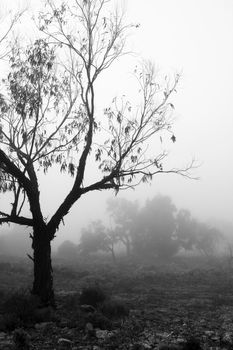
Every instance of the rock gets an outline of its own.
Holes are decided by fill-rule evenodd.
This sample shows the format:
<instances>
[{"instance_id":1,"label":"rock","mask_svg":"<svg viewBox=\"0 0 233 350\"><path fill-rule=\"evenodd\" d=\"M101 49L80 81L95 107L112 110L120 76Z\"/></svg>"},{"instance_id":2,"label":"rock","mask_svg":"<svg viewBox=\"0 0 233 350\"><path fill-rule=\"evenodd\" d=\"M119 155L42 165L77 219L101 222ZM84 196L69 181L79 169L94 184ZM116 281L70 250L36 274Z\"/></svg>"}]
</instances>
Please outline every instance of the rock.
<instances>
[{"instance_id":1,"label":"rock","mask_svg":"<svg viewBox=\"0 0 233 350\"><path fill-rule=\"evenodd\" d=\"M88 322L85 327L85 332L87 335L93 337L91 336L95 336L95 331L92 323Z\"/></svg>"},{"instance_id":2,"label":"rock","mask_svg":"<svg viewBox=\"0 0 233 350\"><path fill-rule=\"evenodd\" d=\"M231 332L228 332L224 333L224 334L222 338L222 341L223 343L231 345L233 342L233 336Z\"/></svg>"},{"instance_id":3,"label":"rock","mask_svg":"<svg viewBox=\"0 0 233 350\"><path fill-rule=\"evenodd\" d=\"M213 331L207 331L209 330L206 331L203 333L209 337L214 335L216 333Z\"/></svg>"},{"instance_id":4,"label":"rock","mask_svg":"<svg viewBox=\"0 0 233 350\"><path fill-rule=\"evenodd\" d=\"M98 339L102 339L103 340L108 339L113 336L114 333L109 331L105 330L96 329L96 336Z\"/></svg>"},{"instance_id":5,"label":"rock","mask_svg":"<svg viewBox=\"0 0 233 350\"><path fill-rule=\"evenodd\" d=\"M13 349L13 345L12 341L8 340L3 340L5 341L0 341L0 349L3 350L11 350Z\"/></svg>"},{"instance_id":6,"label":"rock","mask_svg":"<svg viewBox=\"0 0 233 350\"><path fill-rule=\"evenodd\" d=\"M152 347L146 343L136 342L138 343L135 343L130 346L130 350L147 350L152 349Z\"/></svg>"},{"instance_id":7,"label":"rock","mask_svg":"<svg viewBox=\"0 0 233 350\"><path fill-rule=\"evenodd\" d=\"M176 340L179 345L186 343L186 340L184 338L178 337Z\"/></svg>"},{"instance_id":8,"label":"rock","mask_svg":"<svg viewBox=\"0 0 233 350\"><path fill-rule=\"evenodd\" d=\"M91 305L84 304L80 306L81 311L85 312L86 313L93 313L97 310Z\"/></svg>"},{"instance_id":9,"label":"rock","mask_svg":"<svg viewBox=\"0 0 233 350\"><path fill-rule=\"evenodd\" d=\"M179 350L183 349L181 347L177 345L173 345L161 344L158 349L161 350Z\"/></svg>"},{"instance_id":10,"label":"rock","mask_svg":"<svg viewBox=\"0 0 233 350\"><path fill-rule=\"evenodd\" d=\"M58 341L58 349L61 350L72 349L72 341L68 340L70 339L60 338Z\"/></svg>"},{"instance_id":11,"label":"rock","mask_svg":"<svg viewBox=\"0 0 233 350\"><path fill-rule=\"evenodd\" d=\"M0 340L5 339L6 335L8 335L4 332L0 332Z\"/></svg>"},{"instance_id":12,"label":"rock","mask_svg":"<svg viewBox=\"0 0 233 350\"><path fill-rule=\"evenodd\" d=\"M47 330L54 326L54 323L52 322L40 322L42 323L37 323L35 324L35 328L38 330Z\"/></svg>"}]
</instances>

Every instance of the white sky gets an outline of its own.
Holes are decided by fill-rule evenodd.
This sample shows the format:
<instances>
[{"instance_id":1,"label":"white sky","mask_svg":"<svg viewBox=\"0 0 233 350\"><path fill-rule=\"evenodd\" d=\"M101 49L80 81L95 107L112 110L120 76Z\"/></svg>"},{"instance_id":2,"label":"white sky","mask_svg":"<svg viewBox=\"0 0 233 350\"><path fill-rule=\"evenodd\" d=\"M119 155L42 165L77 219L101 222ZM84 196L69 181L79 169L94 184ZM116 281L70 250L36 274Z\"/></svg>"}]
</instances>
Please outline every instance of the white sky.
<instances>
[{"instance_id":1,"label":"white sky","mask_svg":"<svg viewBox=\"0 0 233 350\"><path fill-rule=\"evenodd\" d=\"M170 155L171 162L177 166L187 164L194 155L202 165L194 174L200 177L199 181L188 180L174 175L156 177L151 186L141 186L134 191L124 192L120 195L143 202L147 197L152 197L158 193L170 195L178 208L184 207L191 210L194 216L204 220L212 218L218 218L233 222L233 160L232 156L233 144L233 0L129 0L121 1L126 7L129 20L135 23L139 22L141 26L130 39L130 46L144 57L152 60L156 65L169 72L182 70L182 79L174 100L176 111L175 133L177 140ZM65 219L66 225L58 234L57 242L67 239L74 239L73 232L78 234L80 226L86 225L88 221L103 215L105 201L112 193L90 193L77 203ZM51 193L48 198L48 188L40 190L46 207L50 199L50 208L55 208L61 196L56 189L56 184L52 175L47 177L47 184L49 178ZM71 182L64 177L61 192L65 193ZM7 7L17 9L15 0L7 0ZM120 82L122 72L118 72L114 79L114 87ZM40 0L27 0L32 9ZM134 67L129 65L127 60L126 75ZM104 86L102 93L108 92ZM24 0L18 3L25 4ZM50 215L50 210L46 211Z\"/></svg>"}]
</instances>

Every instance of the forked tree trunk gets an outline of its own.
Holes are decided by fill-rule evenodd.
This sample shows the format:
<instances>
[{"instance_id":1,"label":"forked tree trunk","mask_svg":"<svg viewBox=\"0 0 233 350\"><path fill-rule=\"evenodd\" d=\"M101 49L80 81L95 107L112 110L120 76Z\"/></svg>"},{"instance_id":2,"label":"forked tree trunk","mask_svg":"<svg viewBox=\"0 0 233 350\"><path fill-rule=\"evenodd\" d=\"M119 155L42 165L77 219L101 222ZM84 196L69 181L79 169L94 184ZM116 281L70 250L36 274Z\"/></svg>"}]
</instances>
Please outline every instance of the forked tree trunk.
<instances>
[{"instance_id":1,"label":"forked tree trunk","mask_svg":"<svg viewBox=\"0 0 233 350\"><path fill-rule=\"evenodd\" d=\"M33 260L34 258L34 280L33 285L32 294L38 296L40 300L43 305L50 305L55 306L53 283L52 267L51 256L51 242L48 236L47 232L39 232L36 230L34 230L32 247L34 251Z\"/></svg>"}]
</instances>

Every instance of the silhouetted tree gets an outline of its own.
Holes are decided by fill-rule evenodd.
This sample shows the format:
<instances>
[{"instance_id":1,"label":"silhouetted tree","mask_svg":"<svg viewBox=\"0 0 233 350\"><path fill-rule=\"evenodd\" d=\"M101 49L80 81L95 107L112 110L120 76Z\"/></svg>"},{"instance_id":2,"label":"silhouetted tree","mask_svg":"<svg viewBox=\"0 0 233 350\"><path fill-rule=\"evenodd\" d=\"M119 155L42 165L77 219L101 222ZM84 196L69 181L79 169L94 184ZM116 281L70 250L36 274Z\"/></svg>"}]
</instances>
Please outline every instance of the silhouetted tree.
<instances>
[{"instance_id":1,"label":"silhouetted tree","mask_svg":"<svg viewBox=\"0 0 233 350\"><path fill-rule=\"evenodd\" d=\"M151 64L146 64L135 72L139 85L139 93L136 106L132 106L130 102L122 98L119 104L115 98L111 106L105 108L103 115L96 113L96 83L103 72L125 53L125 42L128 30L133 27L124 24L123 17L117 12L113 13L108 7L111 3L106 0L74 0L64 3L47 0L47 7L40 17L39 29L43 32L43 37L25 49L14 47L10 59L11 70L4 82L4 94L0 98L0 188L2 192L10 191L12 195L10 212L1 210L0 223L14 223L31 227L33 231L31 235L33 252L34 278L32 293L40 297L43 303L54 303L54 294L51 261L51 243L61 223L75 202L90 191L112 189L116 192L122 189L133 187L142 182L150 181L155 175L165 173L176 173L186 176L193 164L184 169L165 169L163 162L167 155L166 150L156 150L152 139L168 132L170 143L171 131L170 116L174 106L169 101L170 96L176 90L179 74L172 79L157 83L155 71ZM39 170L46 172L54 166L74 177L73 184L63 200L49 217L45 218L40 199ZM85 181L87 173L87 161L95 156L96 178L91 184ZM29 215L25 209L28 203Z\"/></svg>"}]
</instances>

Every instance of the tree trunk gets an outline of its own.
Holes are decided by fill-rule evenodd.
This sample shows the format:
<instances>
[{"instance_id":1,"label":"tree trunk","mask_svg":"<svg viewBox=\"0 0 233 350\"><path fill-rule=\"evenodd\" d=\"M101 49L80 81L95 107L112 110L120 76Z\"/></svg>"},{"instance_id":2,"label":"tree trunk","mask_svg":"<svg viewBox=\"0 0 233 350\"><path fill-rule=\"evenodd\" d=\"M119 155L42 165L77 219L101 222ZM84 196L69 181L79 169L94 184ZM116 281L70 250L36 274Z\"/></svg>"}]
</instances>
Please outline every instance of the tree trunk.
<instances>
[{"instance_id":1,"label":"tree trunk","mask_svg":"<svg viewBox=\"0 0 233 350\"><path fill-rule=\"evenodd\" d=\"M34 230L32 247L34 251L33 259L34 263L34 280L33 285L32 294L38 296L40 300L43 305L50 305L54 306L55 305L53 285L52 267L51 258L51 242L47 232L42 231Z\"/></svg>"}]
</instances>

